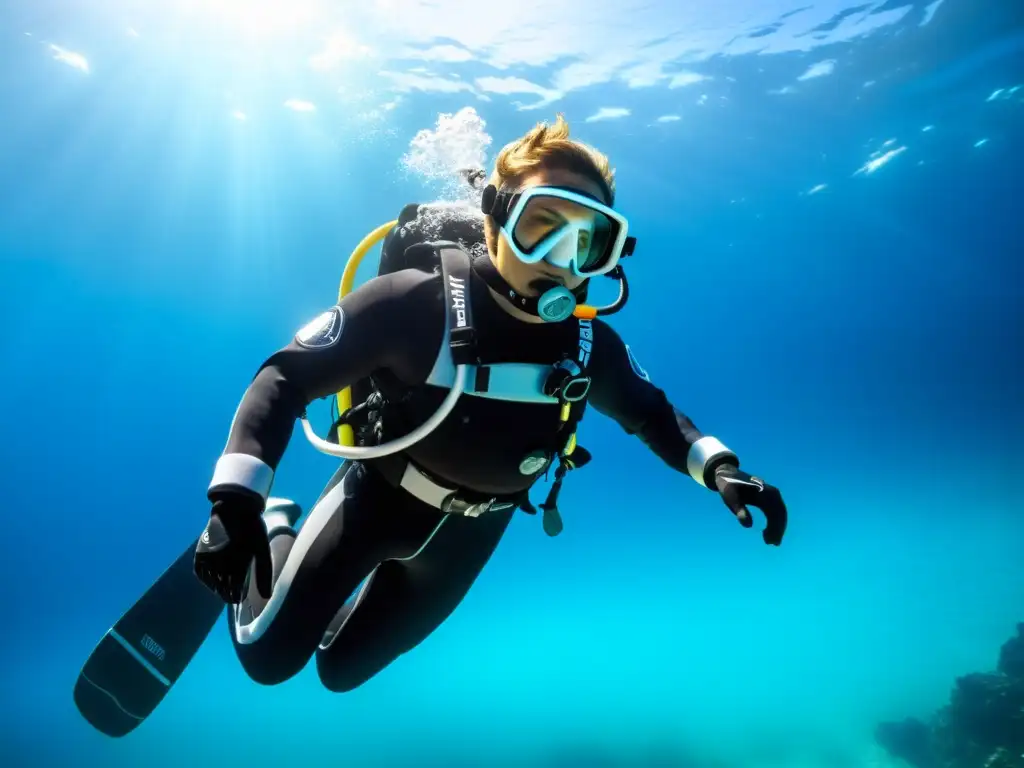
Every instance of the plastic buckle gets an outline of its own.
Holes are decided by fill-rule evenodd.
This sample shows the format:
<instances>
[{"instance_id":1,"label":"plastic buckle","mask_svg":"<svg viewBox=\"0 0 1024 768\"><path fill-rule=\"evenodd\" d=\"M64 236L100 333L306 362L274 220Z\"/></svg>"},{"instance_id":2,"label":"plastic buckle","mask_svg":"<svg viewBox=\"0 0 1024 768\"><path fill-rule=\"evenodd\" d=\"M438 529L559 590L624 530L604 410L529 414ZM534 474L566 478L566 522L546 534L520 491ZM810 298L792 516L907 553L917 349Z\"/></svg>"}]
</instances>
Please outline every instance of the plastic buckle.
<instances>
[{"instance_id":1,"label":"plastic buckle","mask_svg":"<svg viewBox=\"0 0 1024 768\"><path fill-rule=\"evenodd\" d=\"M457 365L471 365L477 361L477 340L475 330L470 327L451 329L449 336L449 341L453 362Z\"/></svg>"},{"instance_id":2,"label":"plastic buckle","mask_svg":"<svg viewBox=\"0 0 1024 768\"><path fill-rule=\"evenodd\" d=\"M591 378L586 376L577 376L569 379L563 383L560 392L560 397L566 402L578 402L584 399L589 392L591 382Z\"/></svg>"},{"instance_id":3,"label":"plastic buckle","mask_svg":"<svg viewBox=\"0 0 1024 768\"><path fill-rule=\"evenodd\" d=\"M476 518L490 510L491 502L485 502L483 503L469 505L463 513L465 517Z\"/></svg>"},{"instance_id":4,"label":"plastic buckle","mask_svg":"<svg viewBox=\"0 0 1024 768\"><path fill-rule=\"evenodd\" d=\"M456 514L475 518L488 511L496 500L495 498L487 501L474 503L460 497L457 492L454 492L443 500L440 509L446 514Z\"/></svg>"},{"instance_id":5,"label":"plastic buckle","mask_svg":"<svg viewBox=\"0 0 1024 768\"><path fill-rule=\"evenodd\" d=\"M441 503L441 511L447 514L456 514L474 518L491 511L504 511L516 506L514 501L500 500L495 497L482 502L471 502L458 496L458 492L453 492Z\"/></svg>"}]
</instances>

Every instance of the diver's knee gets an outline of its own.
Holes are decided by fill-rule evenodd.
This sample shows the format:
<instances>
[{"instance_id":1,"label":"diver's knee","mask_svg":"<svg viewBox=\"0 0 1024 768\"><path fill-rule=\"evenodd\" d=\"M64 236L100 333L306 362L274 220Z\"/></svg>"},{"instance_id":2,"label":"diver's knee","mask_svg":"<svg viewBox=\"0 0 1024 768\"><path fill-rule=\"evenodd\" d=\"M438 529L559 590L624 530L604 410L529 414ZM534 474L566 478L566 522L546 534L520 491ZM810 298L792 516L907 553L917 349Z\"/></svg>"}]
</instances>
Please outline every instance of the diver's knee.
<instances>
[{"instance_id":1,"label":"diver's knee","mask_svg":"<svg viewBox=\"0 0 1024 768\"><path fill-rule=\"evenodd\" d=\"M248 677L255 683L266 686L275 686L287 681L294 676L293 672L283 670L272 665L248 664L243 661L242 666Z\"/></svg>"},{"instance_id":2,"label":"diver's knee","mask_svg":"<svg viewBox=\"0 0 1024 768\"><path fill-rule=\"evenodd\" d=\"M345 666L338 668L325 669L323 665L318 664L318 675L323 686L329 691L335 693L345 693L353 691L365 683L374 676L375 672L358 674L353 670Z\"/></svg>"},{"instance_id":3,"label":"diver's knee","mask_svg":"<svg viewBox=\"0 0 1024 768\"><path fill-rule=\"evenodd\" d=\"M285 682L300 672L309 661L310 653L302 653L298 645L277 633L263 637L255 642L249 643L240 642L234 622L229 615L229 629L233 646L237 657L243 669L249 678L258 684L270 686Z\"/></svg>"},{"instance_id":4,"label":"diver's knee","mask_svg":"<svg viewBox=\"0 0 1024 768\"><path fill-rule=\"evenodd\" d=\"M321 649L317 654L316 658L318 675L321 682L326 689L334 693L345 693L353 691L374 677L382 669L377 665L368 665L356 663L350 658L339 658L339 653L330 653L328 649Z\"/></svg>"},{"instance_id":5,"label":"diver's knee","mask_svg":"<svg viewBox=\"0 0 1024 768\"><path fill-rule=\"evenodd\" d=\"M353 691L362 685L370 679L369 677L364 677L356 679L347 677L327 676L321 674L320 679L325 689L333 693L347 693Z\"/></svg>"},{"instance_id":6,"label":"diver's knee","mask_svg":"<svg viewBox=\"0 0 1024 768\"><path fill-rule=\"evenodd\" d=\"M285 653L256 645L246 646L236 644L236 652L243 670L251 680L261 685L270 686L278 685L290 679L300 672L308 660L300 660Z\"/></svg>"}]
</instances>

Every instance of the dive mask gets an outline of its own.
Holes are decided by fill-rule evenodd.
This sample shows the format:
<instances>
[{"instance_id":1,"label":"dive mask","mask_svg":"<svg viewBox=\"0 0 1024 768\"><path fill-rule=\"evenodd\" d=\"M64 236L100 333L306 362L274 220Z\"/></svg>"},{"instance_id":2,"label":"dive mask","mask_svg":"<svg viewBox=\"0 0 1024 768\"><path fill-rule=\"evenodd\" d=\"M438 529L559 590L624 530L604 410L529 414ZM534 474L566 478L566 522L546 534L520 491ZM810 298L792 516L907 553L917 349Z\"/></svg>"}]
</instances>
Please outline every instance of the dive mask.
<instances>
[{"instance_id":1,"label":"dive mask","mask_svg":"<svg viewBox=\"0 0 1024 768\"><path fill-rule=\"evenodd\" d=\"M543 260L555 267L568 270L580 277L588 278L608 273L615 268L627 247L627 220L621 214L597 200L576 190L553 186L536 186L517 191L496 188L490 184L483 192L482 206L484 213L491 215L504 234L511 249L522 262L532 264Z\"/></svg>"}]
</instances>

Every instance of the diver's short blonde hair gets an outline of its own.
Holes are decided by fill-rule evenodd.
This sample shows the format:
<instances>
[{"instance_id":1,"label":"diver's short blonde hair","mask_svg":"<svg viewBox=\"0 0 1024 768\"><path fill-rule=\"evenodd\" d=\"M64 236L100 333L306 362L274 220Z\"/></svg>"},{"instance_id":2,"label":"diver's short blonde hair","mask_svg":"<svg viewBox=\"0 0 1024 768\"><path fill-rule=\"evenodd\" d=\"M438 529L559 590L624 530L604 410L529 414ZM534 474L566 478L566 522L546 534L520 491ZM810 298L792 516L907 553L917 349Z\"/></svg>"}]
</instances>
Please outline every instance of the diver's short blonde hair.
<instances>
[{"instance_id":1,"label":"diver's short blonde hair","mask_svg":"<svg viewBox=\"0 0 1024 768\"><path fill-rule=\"evenodd\" d=\"M590 178L607 188L609 205L614 204L615 188L615 174L606 155L589 145L570 138L570 128L563 115L558 113L554 126L541 122L523 136L505 145L497 157L489 183L498 188L514 186L527 176L544 169L561 169L573 171ZM487 244L491 253L495 253L497 228L492 217L486 216L484 221Z\"/></svg>"}]
</instances>

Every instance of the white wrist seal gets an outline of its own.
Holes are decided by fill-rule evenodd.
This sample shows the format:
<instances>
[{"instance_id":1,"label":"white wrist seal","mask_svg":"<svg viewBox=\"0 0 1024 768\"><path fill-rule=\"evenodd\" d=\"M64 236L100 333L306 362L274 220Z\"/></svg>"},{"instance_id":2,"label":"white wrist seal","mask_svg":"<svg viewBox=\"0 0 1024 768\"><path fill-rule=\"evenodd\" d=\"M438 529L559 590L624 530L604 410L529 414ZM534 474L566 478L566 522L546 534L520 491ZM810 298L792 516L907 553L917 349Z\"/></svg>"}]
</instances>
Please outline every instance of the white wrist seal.
<instances>
[{"instance_id":1,"label":"white wrist seal","mask_svg":"<svg viewBox=\"0 0 1024 768\"><path fill-rule=\"evenodd\" d=\"M729 459L738 466L739 462L735 454L716 438L709 436L704 436L692 444L687 455L687 470L691 477L702 486L709 488L714 488L714 479L707 476L708 470L714 468L725 459Z\"/></svg>"},{"instance_id":2,"label":"white wrist seal","mask_svg":"<svg viewBox=\"0 0 1024 768\"><path fill-rule=\"evenodd\" d=\"M274 477L274 470L260 459L246 454L233 453L223 455L218 459L208 491L227 486L244 488L257 494L266 501L270 493Z\"/></svg>"}]
</instances>

